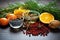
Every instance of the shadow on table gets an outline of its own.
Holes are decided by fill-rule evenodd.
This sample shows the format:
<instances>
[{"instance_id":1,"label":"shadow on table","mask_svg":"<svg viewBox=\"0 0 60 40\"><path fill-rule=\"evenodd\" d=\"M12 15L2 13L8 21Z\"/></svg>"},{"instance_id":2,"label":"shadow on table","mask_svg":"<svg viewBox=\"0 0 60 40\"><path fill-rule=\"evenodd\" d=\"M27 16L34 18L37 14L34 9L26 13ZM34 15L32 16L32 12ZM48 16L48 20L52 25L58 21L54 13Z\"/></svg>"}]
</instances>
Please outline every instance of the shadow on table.
<instances>
[{"instance_id":1,"label":"shadow on table","mask_svg":"<svg viewBox=\"0 0 60 40\"><path fill-rule=\"evenodd\" d=\"M60 33L60 28L55 28L57 29L51 29L50 28L51 32L56 33Z\"/></svg>"},{"instance_id":2,"label":"shadow on table","mask_svg":"<svg viewBox=\"0 0 60 40\"><path fill-rule=\"evenodd\" d=\"M3 29L7 29L9 26L9 24L5 26L0 25L0 28Z\"/></svg>"}]
</instances>

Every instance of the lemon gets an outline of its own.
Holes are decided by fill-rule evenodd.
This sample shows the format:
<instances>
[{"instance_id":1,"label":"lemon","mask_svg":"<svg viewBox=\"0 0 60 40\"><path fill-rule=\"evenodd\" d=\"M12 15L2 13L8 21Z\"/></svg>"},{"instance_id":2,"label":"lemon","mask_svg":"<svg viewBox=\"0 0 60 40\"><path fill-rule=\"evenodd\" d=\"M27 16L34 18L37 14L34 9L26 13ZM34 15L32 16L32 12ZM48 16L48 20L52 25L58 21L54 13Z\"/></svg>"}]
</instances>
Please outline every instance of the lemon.
<instances>
[{"instance_id":1,"label":"lemon","mask_svg":"<svg viewBox=\"0 0 60 40\"><path fill-rule=\"evenodd\" d=\"M54 20L54 16L51 14L47 12L43 12L45 13L41 13L39 16L39 20L43 23L49 24L50 22Z\"/></svg>"}]
</instances>

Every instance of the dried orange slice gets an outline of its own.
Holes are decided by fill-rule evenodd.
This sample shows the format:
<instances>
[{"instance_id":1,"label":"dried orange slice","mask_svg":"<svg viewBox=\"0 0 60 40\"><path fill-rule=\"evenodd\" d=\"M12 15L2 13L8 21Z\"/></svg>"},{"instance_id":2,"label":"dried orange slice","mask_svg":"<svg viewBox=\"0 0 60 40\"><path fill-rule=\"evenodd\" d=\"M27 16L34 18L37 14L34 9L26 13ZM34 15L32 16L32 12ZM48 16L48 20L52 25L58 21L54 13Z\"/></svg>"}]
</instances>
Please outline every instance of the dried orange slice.
<instances>
[{"instance_id":1,"label":"dried orange slice","mask_svg":"<svg viewBox=\"0 0 60 40\"><path fill-rule=\"evenodd\" d=\"M15 8L14 13L18 18L22 18L25 12L26 13L30 11L30 10L23 9L19 8L20 9L16 9Z\"/></svg>"},{"instance_id":2,"label":"dried orange slice","mask_svg":"<svg viewBox=\"0 0 60 40\"><path fill-rule=\"evenodd\" d=\"M39 20L43 23L46 23L47 24L54 20L54 16L51 14L47 12L43 12L45 13L41 13L39 16Z\"/></svg>"}]
</instances>

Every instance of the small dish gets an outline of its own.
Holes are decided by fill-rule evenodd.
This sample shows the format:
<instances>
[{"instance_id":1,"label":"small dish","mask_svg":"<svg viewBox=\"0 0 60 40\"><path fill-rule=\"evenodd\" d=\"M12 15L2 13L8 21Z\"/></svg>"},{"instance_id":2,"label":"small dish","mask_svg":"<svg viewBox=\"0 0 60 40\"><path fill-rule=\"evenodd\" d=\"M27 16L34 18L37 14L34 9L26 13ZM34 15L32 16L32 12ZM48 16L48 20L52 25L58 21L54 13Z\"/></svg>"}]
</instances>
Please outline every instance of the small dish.
<instances>
[{"instance_id":1,"label":"small dish","mask_svg":"<svg viewBox=\"0 0 60 40\"><path fill-rule=\"evenodd\" d=\"M9 23L10 27L15 28L20 28L23 24L23 19L18 19L14 20L11 20Z\"/></svg>"},{"instance_id":2,"label":"small dish","mask_svg":"<svg viewBox=\"0 0 60 40\"><path fill-rule=\"evenodd\" d=\"M35 22L37 21L40 13L36 11L31 10L27 15L27 17L25 14L24 19L26 20L34 23Z\"/></svg>"}]
</instances>

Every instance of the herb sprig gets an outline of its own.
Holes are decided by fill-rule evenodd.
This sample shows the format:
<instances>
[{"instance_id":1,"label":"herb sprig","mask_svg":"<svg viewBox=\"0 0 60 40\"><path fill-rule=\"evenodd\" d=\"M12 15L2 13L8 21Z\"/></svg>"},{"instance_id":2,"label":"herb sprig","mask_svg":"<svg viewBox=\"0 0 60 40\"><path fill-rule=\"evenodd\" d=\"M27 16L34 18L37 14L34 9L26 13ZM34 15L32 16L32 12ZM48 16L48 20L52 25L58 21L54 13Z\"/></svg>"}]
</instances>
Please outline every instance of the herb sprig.
<instances>
[{"instance_id":1,"label":"herb sprig","mask_svg":"<svg viewBox=\"0 0 60 40\"><path fill-rule=\"evenodd\" d=\"M52 2L48 2L50 3L43 5L45 6L41 5L37 5L39 4L41 4L34 0L29 0L25 2L23 3L25 4L17 3L11 4L6 8L0 8L0 17L5 17L3 15L6 13L10 12L14 12L13 11L21 6L23 7L21 8L32 10L38 11L40 13L44 12L48 12L54 15L55 17L55 19L60 20L60 9L57 7L56 2L57 1Z\"/></svg>"}]
</instances>

